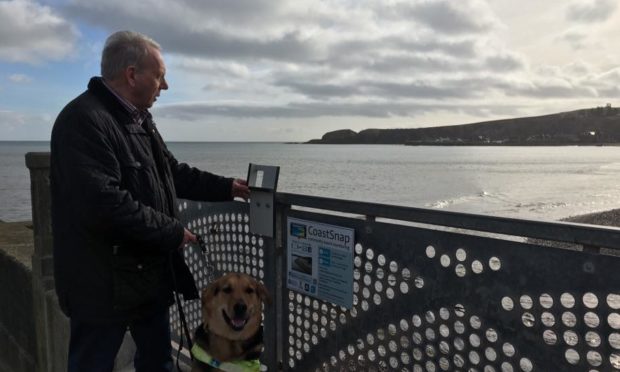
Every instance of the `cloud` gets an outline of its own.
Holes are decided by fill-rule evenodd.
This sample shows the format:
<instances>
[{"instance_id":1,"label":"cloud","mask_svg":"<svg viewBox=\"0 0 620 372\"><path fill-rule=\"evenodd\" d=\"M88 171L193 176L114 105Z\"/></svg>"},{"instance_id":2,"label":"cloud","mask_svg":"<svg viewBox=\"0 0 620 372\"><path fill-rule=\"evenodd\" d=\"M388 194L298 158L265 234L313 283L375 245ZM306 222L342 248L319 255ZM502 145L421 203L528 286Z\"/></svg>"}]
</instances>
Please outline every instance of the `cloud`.
<instances>
[{"instance_id":1,"label":"cloud","mask_svg":"<svg viewBox=\"0 0 620 372\"><path fill-rule=\"evenodd\" d=\"M581 0L571 3L567 9L567 19L570 21L585 23L594 23L606 21L613 15L618 5L616 0Z\"/></svg>"},{"instance_id":2,"label":"cloud","mask_svg":"<svg viewBox=\"0 0 620 372\"><path fill-rule=\"evenodd\" d=\"M73 50L78 34L77 30L68 22L57 14L49 7L25 0L14 0L10 1L0 1L0 60L12 62L24 62L34 64L50 61L61 60L69 55Z\"/></svg>"},{"instance_id":3,"label":"cloud","mask_svg":"<svg viewBox=\"0 0 620 372\"><path fill-rule=\"evenodd\" d=\"M11 82L20 84L23 83L28 83L32 82L33 79L29 76L24 74L11 74L13 75L9 75L8 78Z\"/></svg>"},{"instance_id":4,"label":"cloud","mask_svg":"<svg viewBox=\"0 0 620 372\"><path fill-rule=\"evenodd\" d=\"M50 119L47 115L39 115L27 113L8 110L0 110L0 138L7 140L49 140L52 127Z\"/></svg>"},{"instance_id":5,"label":"cloud","mask_svg":"<svg viewBox=\"0 0 620 372\"><path fill-rule=\"evenodd\" d=\"M402 2L392 8L388 7L389 11L394 12L393 16L403 19L412 19L427 27L433 31L453 35L460 35L470 33L485 33L491 30L495 25L495 21L488 11L488 7L486 5L476 1L465 0L459 1L437 0L435 1L412 1Z\"/></svg>"}]
</instances>

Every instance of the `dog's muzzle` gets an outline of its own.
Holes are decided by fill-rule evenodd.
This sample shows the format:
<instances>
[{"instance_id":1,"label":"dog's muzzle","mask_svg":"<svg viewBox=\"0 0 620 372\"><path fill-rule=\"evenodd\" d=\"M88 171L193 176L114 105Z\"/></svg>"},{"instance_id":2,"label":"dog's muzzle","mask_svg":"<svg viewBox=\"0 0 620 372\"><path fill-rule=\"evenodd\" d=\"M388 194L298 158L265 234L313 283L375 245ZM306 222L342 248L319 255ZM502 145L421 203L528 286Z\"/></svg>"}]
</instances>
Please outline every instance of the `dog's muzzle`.
<instances>
[{"instance_id":1,"label":"dog's muzzle","mask_svg":"<svg viewBox=\"0 0 620 372\"><path fill-rule=\"evenodd\" d=\"M247 304L239 302L241 303L236 303L233 307L233 318L229 317L225 310L221 311L226 322L232 329L236 331L240 331L244 328L248 321L247 312Z\"/></svg>"}]
</instances>

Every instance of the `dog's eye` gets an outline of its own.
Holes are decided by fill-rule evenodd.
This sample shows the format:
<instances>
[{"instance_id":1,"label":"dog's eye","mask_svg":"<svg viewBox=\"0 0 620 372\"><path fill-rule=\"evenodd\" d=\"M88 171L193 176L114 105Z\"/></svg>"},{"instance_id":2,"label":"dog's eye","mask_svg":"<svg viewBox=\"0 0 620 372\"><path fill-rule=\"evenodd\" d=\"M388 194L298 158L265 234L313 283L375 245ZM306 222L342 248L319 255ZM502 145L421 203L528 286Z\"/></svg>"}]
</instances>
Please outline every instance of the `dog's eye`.
<instances>
[{"instance_id":1,"label":"dog's eye","mask_svg":"<svg viewBox=\"0 0 620 372\"><path fill-rule=\"evenodd\" d=\"M224 293L229 294L232 292L232 288L230 287L225 287L223 290Z\"/></svg>"},{"instance_id":2,"label":"dog's eye","mask_svg":"<svg viewBox=\"0 0 620 372\"><path fill-rule=\"evenodd\" d=\"M248 294L251 294L255 292L253 288L246 288L245 292Z\"/></svg>"}]
</instances>

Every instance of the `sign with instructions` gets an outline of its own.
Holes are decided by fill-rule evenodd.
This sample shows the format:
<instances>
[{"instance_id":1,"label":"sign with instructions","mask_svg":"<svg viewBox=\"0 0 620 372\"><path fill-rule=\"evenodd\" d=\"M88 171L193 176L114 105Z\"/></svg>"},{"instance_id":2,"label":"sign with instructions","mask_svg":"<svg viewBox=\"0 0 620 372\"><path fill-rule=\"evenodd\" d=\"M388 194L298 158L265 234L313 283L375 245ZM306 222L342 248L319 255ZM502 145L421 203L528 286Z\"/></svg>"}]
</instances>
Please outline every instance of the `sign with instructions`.
<instances>
[{"instance_id":1,"label":"sign with instructions","mask_svg":"<svg viewBox=\"0 0 620 372\"><path fill-rule=\"evenodd\" d=\"M287 268L287 288L351 309L353 303L353 263L354 241L354 229L342 227L288 217L287 222Z\"/></svg>"}]
</instances>

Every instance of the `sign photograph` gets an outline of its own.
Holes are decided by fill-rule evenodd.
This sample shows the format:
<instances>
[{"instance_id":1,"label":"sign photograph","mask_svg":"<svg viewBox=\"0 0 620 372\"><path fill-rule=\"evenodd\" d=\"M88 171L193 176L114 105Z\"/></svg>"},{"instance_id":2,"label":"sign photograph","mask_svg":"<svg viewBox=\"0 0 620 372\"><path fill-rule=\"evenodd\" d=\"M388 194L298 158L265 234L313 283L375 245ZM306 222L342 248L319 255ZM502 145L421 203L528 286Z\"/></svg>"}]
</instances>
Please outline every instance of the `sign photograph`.
<instances>
[{"instance_id":1,"label":"sign photograph","mask_svg":"<svg viewBox=\"0 0 620 372\"><path fill-rule=\"evenodd\" d=\"M354 229L288 217L287 222L287 240L288 244L287 257L287 288L348 308L352 308Z\"/></svg>"}]
</instances>

